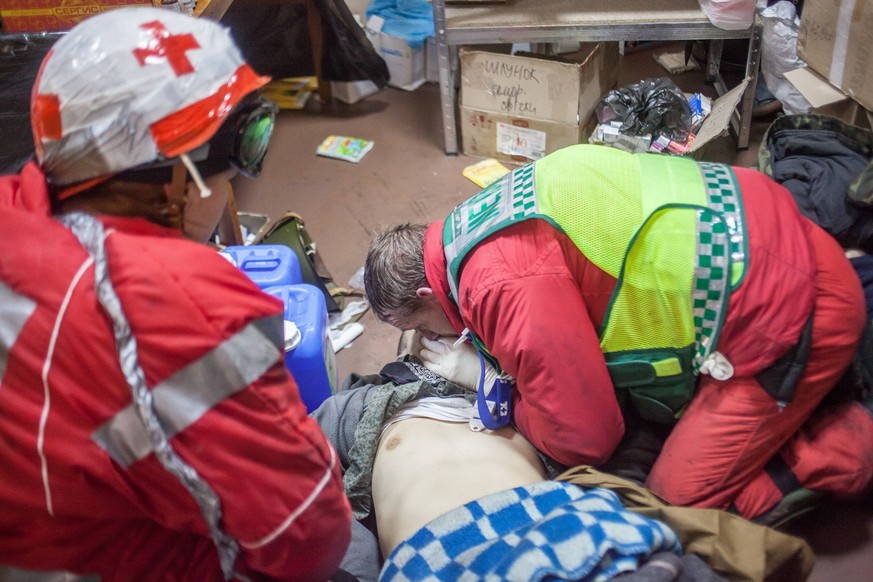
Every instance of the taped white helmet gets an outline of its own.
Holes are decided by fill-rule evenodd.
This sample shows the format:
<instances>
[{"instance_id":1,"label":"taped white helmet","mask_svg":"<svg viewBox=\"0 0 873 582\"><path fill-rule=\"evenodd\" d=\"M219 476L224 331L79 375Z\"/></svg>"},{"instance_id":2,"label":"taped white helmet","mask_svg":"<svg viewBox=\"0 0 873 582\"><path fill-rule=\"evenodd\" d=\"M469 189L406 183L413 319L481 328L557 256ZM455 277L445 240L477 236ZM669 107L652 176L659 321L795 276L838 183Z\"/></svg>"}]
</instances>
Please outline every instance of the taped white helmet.
<instances>
[{"instance_id":1,"label":"taped white helmet","mask_svg":"<svg viewBox=\"0 0 873 582\"><path fill-rule=\"evenodd\" d=\"M179 156L204 144L214 135L236 104L270 79L256 74L246 63L227 29L213 21L195 18L164 9L146 7L117 8L85 19L57 42L44 59L32 94L31 117L37 157L52 186L59 187L76 184L80 187L63 189L60 200L104 178L132 168Z\"/></svg>"}]
</instances>

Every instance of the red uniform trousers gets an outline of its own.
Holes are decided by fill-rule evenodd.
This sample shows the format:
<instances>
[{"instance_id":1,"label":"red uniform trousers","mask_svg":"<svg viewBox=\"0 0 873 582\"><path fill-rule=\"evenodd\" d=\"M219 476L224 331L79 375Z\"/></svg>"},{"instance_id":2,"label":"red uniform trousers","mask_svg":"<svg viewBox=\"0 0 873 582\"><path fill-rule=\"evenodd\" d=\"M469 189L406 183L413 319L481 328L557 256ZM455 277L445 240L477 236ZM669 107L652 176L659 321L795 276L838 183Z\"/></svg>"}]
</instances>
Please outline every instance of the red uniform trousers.
<instances>
[{"instance_id":1,"label":"red uniform trousers","mask_svg":"<svg viewBox=\"0 0 873 582\"><path fill-rule=\"evenodd\" d=\"M783 496L763 468L773 456L780 452L804 487L849 495L867 486L873 471L873 420L859 404L850 410L841 410L838 415L810 418L819 403L832 388L850 363L864 327L866 315L861 287L850 282L858 277L836 242L821 229L811 229L817 260L817 283L812 336L812 346L805 370L796 388L794 400L782 410L753 377L733 377L724 382L702 375L698 390L685 413L671 433L647 480L647 487L675 505L728 509L733 503L743 516L752 518L769 511ZM835 451L841 444L849 443L851 452Z\"/></svg>"}]
</instances>

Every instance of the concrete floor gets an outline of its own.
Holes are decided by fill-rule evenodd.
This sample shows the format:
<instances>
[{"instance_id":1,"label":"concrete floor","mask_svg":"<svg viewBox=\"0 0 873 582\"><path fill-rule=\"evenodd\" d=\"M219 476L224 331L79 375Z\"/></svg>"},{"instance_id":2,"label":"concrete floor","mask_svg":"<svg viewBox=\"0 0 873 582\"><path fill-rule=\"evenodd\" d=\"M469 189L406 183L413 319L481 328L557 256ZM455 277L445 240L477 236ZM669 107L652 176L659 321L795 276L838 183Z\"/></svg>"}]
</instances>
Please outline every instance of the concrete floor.
<instances>
[{"instance_id":1,"label":"concrete floor","mask_svg":"<svg viewBox=\"0 0 873 582\"><path fill-rule=\"evenodd\" d=\"M326 105L311 103L304 111L282 111L262 177L256 180L237 179L234 185L239 210L265 214L274 218L290 210L302 215L321 255L338 284L345 285L363 264L370 237L380 228L403 222L428 222L446 216L455 204L479 191L475 185L461 175L464 167L478 161L465 155L445 156L437 85L429 83L410 93L390 87L352 106L336 102ZM806 538L817 553L817 563L810 580L821 582L849 582L873 580L873 500L867 499L857 502L828 505L800 519L789 531ZM394 358L400 332L376 320L369 311L360 322L366 326L363 335L336 356L341 381L351 372L374 373ZM357 137L375 141L375 147L357 164L316 156L316 146L330 134ZM749 166L754 163L761 137L769 122L754 123L751 146L746 152L736 152L733 137L722 138L708 148L704 159ZM619 85L634 82L643 78L666 74L652 59L651 51L639 50L622 58ZM701 90L713 96L712 88L703 84L699 72L672 77L686 91Z\"/></svg>"}]
</instances>

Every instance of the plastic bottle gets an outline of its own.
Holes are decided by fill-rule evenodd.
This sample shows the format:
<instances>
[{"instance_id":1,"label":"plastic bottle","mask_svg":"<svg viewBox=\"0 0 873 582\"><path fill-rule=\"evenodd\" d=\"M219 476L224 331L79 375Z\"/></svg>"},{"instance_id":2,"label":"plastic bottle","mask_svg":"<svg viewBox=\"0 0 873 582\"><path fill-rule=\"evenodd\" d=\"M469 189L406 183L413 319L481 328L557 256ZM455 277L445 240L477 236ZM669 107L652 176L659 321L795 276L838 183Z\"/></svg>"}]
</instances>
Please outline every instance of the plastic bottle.
<instances>
[{"instance_id":1,"label":"plastic bottle","mask_svg":"<svg viewBox=\"0 0 873 582\"><path fill-rule=\"evenodd\" d=\"M324 296L318 288L307 284L296 284L268 288L263 291L283 301L285 321L294 325L286 324L286 340L285 363L297 383L301 398L309 413L313 411L328 397L337 391L337 373L335 355L329 334L328 318Z\"/></svg>"}]
</instances>

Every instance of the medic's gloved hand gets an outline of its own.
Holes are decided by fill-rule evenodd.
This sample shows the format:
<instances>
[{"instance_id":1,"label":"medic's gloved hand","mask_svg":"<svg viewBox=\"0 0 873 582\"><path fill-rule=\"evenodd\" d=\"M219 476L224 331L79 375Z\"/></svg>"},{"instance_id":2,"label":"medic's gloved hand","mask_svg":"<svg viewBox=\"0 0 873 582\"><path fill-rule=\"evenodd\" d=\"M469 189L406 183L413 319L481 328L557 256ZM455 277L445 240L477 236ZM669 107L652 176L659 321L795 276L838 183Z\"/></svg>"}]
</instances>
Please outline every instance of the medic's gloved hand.
<instances>
[{"instance_id":1,"label":"medic's gloved hand","mask_svg":"<svg viewBox=\"0 0 873 582\"><path fill-rule=\"evenodd\" d=\"M467 340L454 348L452 347L458 337L444 336L432 341L422 336L421 341L422 348L419 355L423 365L435 373L452 382L473 391L477 390L479 383L481 368L480 359L474 347ZM495 369L486 361L485 393L489 392L498 375Z\"/></svg>"}]
</instances>

